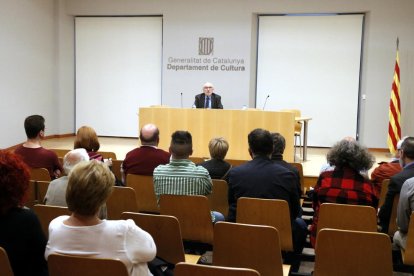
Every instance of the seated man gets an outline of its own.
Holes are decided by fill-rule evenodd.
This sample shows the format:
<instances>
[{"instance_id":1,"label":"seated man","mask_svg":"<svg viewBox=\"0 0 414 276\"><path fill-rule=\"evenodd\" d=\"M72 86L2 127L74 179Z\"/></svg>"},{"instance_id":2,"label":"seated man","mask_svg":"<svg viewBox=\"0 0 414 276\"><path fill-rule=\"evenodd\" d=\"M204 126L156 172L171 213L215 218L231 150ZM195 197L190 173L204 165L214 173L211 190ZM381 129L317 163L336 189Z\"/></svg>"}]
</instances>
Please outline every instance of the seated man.
<instances>
[{"instance_id":1,"label":"seated man","mask_svg":"<svg viewBox=\"0 0 414 276\"><path fill-rule=\"evenodd\" d=\"M48 169L51 179L54 179L59 177L61 173L62 169L57 156L54 152L46 149L41 146L41 141L44 137L45 127L45 120L42 116L38 115L33 115L26 118L24 124L25 130L27 137L27 141L15 149L15 153L21 156L23 160L29 167L34 168L44 168Z\"/></svg>"},{"instance_id":2,"label":"seated man","mask_svg":"<svg viewBox=\"0 0 414 276\"><path fill-rule=\"evenodd\" d=\"M398 231L395 232L393 239L393 249L401 249L399 248L406 249L407 236L410 220L411 213L414 211L414 178L409 178L411 179L406 180L402 186L399 201L397 215L397 221Z\"/></svg>"},{"instance_id":3,"label":"seated man","mask_svg":"<svg viewBox=\"0 0 414 276\"><path fill-rule=\"evenodd\" d=\"M142 127L139 138L141 142L141 146L128 152L122 164L121 168L124 184L126 179L127 174L149 175L152 176L155 168L159 165L164 164L168 164L170 160L170 153L158 148L157 147L159 143L159 131L157 127L153 124L147 124Z\"/></svg>"},{"instance_id":4,"label":"seated man","mask_svg":"<svg viewBox=\"0 0 414 276\"><path fill-rule=\"evenodd\" d=\"M157 200L159 200L160 195L164 194L185 195L207 195L211 193L212 189L212 182L208 172L204 167L196 166L189 158L193 151L192 146L192 135L187 131L177 131L173 133L169 150L172 156L169 164L159 166L155 168L153 176L154 176L154 187ZM224 220L224 216L220 213L216 212L212 212L212 220L215 222Z\"/></svg>"},{"instance_id":5,"label":"seated man","mask_svg":"<svg viewBox=\"0 0 414 276\"><path fill-rule=\"evenodd\" d=\"M229 186L228 197L229 207L228 220L232 222L236 221L237 203L238 198L243 197L247 197L285 200L289 206L292 225L292 232L294 251L299 254L302 251L307 234L306 223L300 218L298 218L300 207L299 195L295 176L293 172L273 162L270 158L273 151L273 140L271 135L267 130L261 129L254 129L248 136L249 152L252 160L242 165L232 168L229 173Z\"/></svg>"},{"instance_id":6,"label":"seated man","mask_svg":"<svg viewBox=\"0 0 414 276\"><path fill-rule=\"evenodd\" d=\"M223 109L223 106L221 102L221 96L217 94L213 93L214 89L213 85L208 82L204 84L203 89L203 93L199 94L195 96L195 101L193 106L197 108L218 109Z\"/></svg>"}]
</instances>

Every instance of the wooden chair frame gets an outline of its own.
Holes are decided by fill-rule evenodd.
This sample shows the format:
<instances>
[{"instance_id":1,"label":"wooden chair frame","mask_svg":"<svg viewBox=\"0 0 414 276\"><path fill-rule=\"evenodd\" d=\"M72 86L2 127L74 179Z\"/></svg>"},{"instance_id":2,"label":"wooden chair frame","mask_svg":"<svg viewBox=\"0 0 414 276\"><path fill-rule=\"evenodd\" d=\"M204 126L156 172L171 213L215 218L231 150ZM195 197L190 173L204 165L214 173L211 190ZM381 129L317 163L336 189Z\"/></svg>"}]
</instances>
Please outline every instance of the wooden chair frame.
<instances>
[{"instance_id":1,"label":"wooden chair frame","mask_svg":"<svg viewBox=\"0 0 414 276\"><path fill-rule=\"evenodd\" d=\"M161 212L160 211L155 193L153 181L153 176L136 175L132 174L128 174L126 178L127 187L130 187L134 189L136 194L138 208L139 212L151 213L158 214Z\"/></svg>"}]
</instances>

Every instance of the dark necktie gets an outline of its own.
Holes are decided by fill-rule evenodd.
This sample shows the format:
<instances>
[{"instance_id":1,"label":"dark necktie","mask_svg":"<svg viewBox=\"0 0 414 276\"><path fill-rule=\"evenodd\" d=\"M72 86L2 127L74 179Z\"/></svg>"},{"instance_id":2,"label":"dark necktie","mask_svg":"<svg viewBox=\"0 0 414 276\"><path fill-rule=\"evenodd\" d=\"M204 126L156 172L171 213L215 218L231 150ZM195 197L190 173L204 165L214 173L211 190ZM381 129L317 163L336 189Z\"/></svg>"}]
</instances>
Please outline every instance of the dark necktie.
<instances>
[{"instance_id":1,"label":"dark necktie","mask_svg":"<svg viewBox=\"0 0 414 276\"><path fill-rule=\"evenodd\" d=\"M210 104L210 97L208 96L206 97L205 108L209 108Z\"/></svg>"}]
</instances>

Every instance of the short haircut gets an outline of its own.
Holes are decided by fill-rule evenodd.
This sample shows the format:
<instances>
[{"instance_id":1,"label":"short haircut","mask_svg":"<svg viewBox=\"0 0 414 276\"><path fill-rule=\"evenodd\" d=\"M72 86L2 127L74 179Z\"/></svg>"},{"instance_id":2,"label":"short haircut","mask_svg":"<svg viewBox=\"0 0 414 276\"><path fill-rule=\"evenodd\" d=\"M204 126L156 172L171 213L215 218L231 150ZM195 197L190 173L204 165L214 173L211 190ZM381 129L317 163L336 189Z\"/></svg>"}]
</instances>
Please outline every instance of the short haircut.
<instances>
[{"instance_id":1,"label":"short haircut","mask_svg":"<svg viewBox=\"0 0 414 276\"><path fill-rule=\"evenodd\" d=\"M80 148L69 151L64 157L63 160L63 168L66 174L69 174L75 165L83 161L89 161L89 156L87 152L84 148Z\"/></svg>"},{"instance_id":2,"label":"short haircut","mask_svg":"<svg viewBox=\"0 0 414 276\"><path fill-rule=\"evenodd\" d=\"M31 139L36 138L40 131L44 131L45 129L45 120L43 116L39 115L32 115L28 117L27 117L24 122L24 126L27 137L27 138Z\"/></svg>"},{"instance_id":3,"label":"short haircut","mask_svg":"<svg viewBox=\"0 0 414 276\"><path fill-rule=\"evenodd\" d=\"M360 145L357 141L348 139L343 139L334 145L327 154L327 160L329 164L334 166L340 168L347 166L357 171L367 170L371 168L375 160L372 154L368 152L367 148Z\"/></svg>"},{"instance_id":4,"label":"short haircut","mask_svg":"<svg viewBox=\"0 0 414 276\"><path fill-rule=\"evenodd\" d=\"M283 155L285 149L286 143L285 138L279 133L271 133L271 134L273 141L274 148L273 150L273 154L279 154Z\"/></svg>"},{"instance_id":5,"label":"short haircut","mask_svg":"<svg viewBox=\"0 0 414 276\"><path fill-rule=\"evenodd\" d=\"M414 160L414 137L406 137L404 141L401 146L401 149L403 153L403 156L408 158Z\"/></svg>"},{"instance_id":6,"label":"short haircut","mask_svg":"<svg viewBox=\"0 0 414 276\"><path fill-rule=\"evenodd\" d=\"M222 137L217 137L219 138L215 138L211 139L208 146L209 146L209 150L211 158L222 160L224 159L226 155L229 148L229 145L227 141Z\"/></svg>"},{"instance_id":7,"label":"short haircut","mask_svg":"<svg viewBox=\"0 0 414 276\"><path fill-rule=\"evenodd\" d=\"M192 138L191 134L187 131L176 131L172 134L171 138L171 142L170 147L173 157L180 159L184 159L189 157L191 155L192 151Z\"/></svg>"},{"instance_id":8,"label":"short haircut","mask_svg":"<svg viewBox=\"0 0 414 276\"><path fill-rule=\"evenodd\" d=\"M271 135L269 131L263 129L257 128L250 132L248 136L248 141L249 147L251 151L254 155L261 155L263 156L271 154L273 151L273 140Z\"/></svg>"},{"instance_id":9,"label":"short haircut","mask_svg":"<svg viewBox=\"0 0 414 276\"><path fill-rule=\"evenodd\" d=\"M96 160L92 160L89 162L82 162L77 164L70 172L66 194L66 198L68 209L76 214L87 216L96 215L102 205L106 202L112 191L115 181L114 177L107 165Z\"/></svg>"},{"instance_id":10,"label":"short haircut","mask_svg":"<svg viewBox=\"0 0 414 276\"><path fill-rule=\"evenodd\" d=\"M148 145L157 145L157 143L159 139L159 130L160 129L156 128L152 136L148 138L145 138L142 133L142 128L140 131L140 135L139 137L141 141L141 144Z\"/></svg>"},{"instance_id":11,"label":"short haircut","mask_svg":"<svg viewBox=\"0 0 414 276\"><path fill-rule=\"evenodd\" d=\"M82 148L86 149L87 152L95 152L99 150L100 146L97 135L95 131L92 127L87 126L83 126L78 129L76 137L74 143L74 148Z\"/></svg>"}]
</instances>

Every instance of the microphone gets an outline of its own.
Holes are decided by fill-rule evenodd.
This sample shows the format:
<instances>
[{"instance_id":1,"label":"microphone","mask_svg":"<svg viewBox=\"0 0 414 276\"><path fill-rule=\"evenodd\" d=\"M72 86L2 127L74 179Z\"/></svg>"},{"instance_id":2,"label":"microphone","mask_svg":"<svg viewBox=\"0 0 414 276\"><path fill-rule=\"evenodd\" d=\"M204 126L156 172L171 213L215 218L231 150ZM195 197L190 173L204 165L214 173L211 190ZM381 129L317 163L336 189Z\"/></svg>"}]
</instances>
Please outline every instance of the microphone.
<instances>
[{"instance_id":1,"label":"microphone","mask_svg":"<svg viewBox=\"0 0 414 276\"><path fill-rule=\"evenodd\" d=\"M180 95L181 107L182 109L183 107L183 94L181 91Z\"/></svg>"},{"instance_id":2,"label":"microphone","mask_svg":"<svg viewBox=\"0 0 414 276\"><path fill-rule=\"evenodd\" d=\"M264 110L268 99L270 96L271 95L267 95L267 96L264 103L262 110Z\"/></svg>"}]
</instances>

